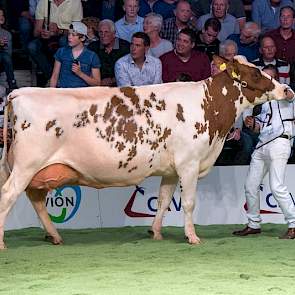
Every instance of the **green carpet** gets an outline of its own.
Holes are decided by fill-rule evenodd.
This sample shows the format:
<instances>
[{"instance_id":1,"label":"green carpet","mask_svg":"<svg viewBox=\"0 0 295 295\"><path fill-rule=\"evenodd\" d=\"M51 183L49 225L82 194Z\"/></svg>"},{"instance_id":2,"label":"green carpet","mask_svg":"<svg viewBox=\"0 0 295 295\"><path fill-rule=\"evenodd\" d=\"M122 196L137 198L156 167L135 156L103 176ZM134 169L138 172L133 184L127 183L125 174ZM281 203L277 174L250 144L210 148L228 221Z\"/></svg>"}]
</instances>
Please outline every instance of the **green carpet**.
<instances>
[{"instance_id":1,"label":"green carpet","mask_svg":"<svg viewBox=\"0 0 295 295\"><path fill-rule=\"evenodd\" d=\"M117 229L75 230L60 230L65 242L64 246L53 246L42 241L44 235L41 229L30 229L6 232L6 242L9 249L0 253L0 294L32 295L37 294L66 295L119 294L161 294L165 295L220 294L231 295L254 294L295 295L295 240L280 240L276 237L286 230L286 226L268 224L263 226L263 234L241 238L232 236L231 232L242 227L233 225L203 226L197 226L198 235L203 239L203 244L198 246L191 246L184 242L183 228L167 227L163 229L164 241L152 241L147 234L147 227L128 227Z\"/></svg>"}]
</instances>

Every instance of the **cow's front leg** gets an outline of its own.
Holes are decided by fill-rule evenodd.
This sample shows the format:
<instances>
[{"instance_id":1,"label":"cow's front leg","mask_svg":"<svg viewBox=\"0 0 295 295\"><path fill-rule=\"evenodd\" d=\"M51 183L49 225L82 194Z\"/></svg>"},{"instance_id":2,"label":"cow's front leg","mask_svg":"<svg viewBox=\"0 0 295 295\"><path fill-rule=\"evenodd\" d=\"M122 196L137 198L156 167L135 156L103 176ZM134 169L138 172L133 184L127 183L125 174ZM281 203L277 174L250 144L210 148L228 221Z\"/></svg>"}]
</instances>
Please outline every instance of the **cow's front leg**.
<instances>
[{"instance_id":1,"label":"cow's front leg","mask_svg":"<svg viewBox=\"0 0 295 295\"><path fill-rule=\"evenodd\" d=\"M161 240L162 238L161 230L162 226L162 221L165 213L169 206L178 181L178 177L176 176L167 177L163 176L161 182L158 201L157 212L152 225L152 229L153 239L157 240Z\"/></svg>"},{"instance_id":2,"label":"cow's front leg","mask_svg":"<svg viewBox=\"0 0 295 295\"><path fill-rule=\"evenodd\" d=\"M178 169L179 179L180 182L181 198L182 205L184 212L185 234L190 244L200 244L200 239L196 234L194 225L193 220L193 212L195 205L196 191L199 165L192 163L188 163L187 169L183 168Z\"/></svg>"},{"instance_id":3,"label":"cow's front leg","mask_svg":"<svg viewBox=\"0 0 295 295\"><path fill-rule=\"evenodd\" d=\"M45 202L47 192L46 190L28 189L26 191L27 195L30 200L44 227L48 235L45 236L45 240L50 242L55 245L58 245L63 244L63 240L61 236L59 234L52 222L48 214L48 213Z\"/></svg>"}]
</instances>

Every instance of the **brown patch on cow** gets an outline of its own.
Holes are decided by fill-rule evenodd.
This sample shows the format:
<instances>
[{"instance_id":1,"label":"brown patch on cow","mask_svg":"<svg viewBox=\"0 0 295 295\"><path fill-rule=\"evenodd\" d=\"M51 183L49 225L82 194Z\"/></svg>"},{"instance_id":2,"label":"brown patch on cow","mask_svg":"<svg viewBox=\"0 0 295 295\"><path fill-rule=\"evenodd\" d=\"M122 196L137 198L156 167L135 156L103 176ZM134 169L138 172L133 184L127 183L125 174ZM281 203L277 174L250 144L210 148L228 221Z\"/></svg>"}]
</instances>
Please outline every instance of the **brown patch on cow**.
<instances>
[{"instance_id":1,"label":"brown patch on cow","mask_svg":"<svg viewBox=\"0 0 295 295\"><path fill-rule=\"evenodd\" d=\"M95 116L95 115L97 111L97 104L92 104L89 110L89 113L92 117Z\"/></svg>"},{"instance_id":2,"label":"brown patch on cow","mask_svg":"<svg viewBox=\"0 0 295 295\"><path fill-rule=\"evenodd\" d=\"M159 142L163 142L161 141L165 142L167 138L171 135L171 129L166 127L165 128L163 134L159 139Z\"/></svg>"},{"instance_id":3,"label":"brown patch on cow","mask_svg":"<svg viewBox=\"0 0 295 295\"><path fill-rule=\"evenodd\" d=\"M195 128L197 132L198 133L193 136L194 139L197 138L198 135L201 134L205 133L207 130L207 126L206 122L205 124L197 122L195 124Z\"/></svg>"},{"instance_id":4,"label":"brown patch on cow","mask_svg":"<svg viewBox=\"0 0 295 295\"><path fill-rule=\"evenodd\" d=\"M211 144L213 140L216 135L220 138L224 139L232 126L235 120L236 116L236 112L235 101L239 98L240 92L237 86L235 85L233 80L225 73L223 73L205 81L207 88L205 88L205 95L202 106L204 110L204 118L205 122L208 122L209 144ZM207 124L201 125L200 123L196 123L197 132L203 130ZM226 84L227 92L226 97L221 93L224 86Z\"/></svg>"},{"instance_id":5,"label":"brown patch on cow","mask_svg":"<svg viewBox=\"0 0 295 295\"><path fill-rule=\"evenodd\" d=\"M144 142L144 132L142 127L140 126L138 134L138 137L141 144L145 143Z\"/></svg>"},{"instance_id":6,"label":"brown patch on cow","mask_svg":"<svg viewBox=\"0 0 295 295\"><path fill-rule=\"evenodd\" d=\"M134 120L130 120L120 119L118 123L117 130L117 131L119 135L124 137L127 143L128 141L131 142L132 142L136 140L137 138L137 133L136 135L137 129L137 125L135 121Z\"/></svg>"},{"instance_id":7,"label":"brown patch on cow","mask_svg":"<svg viewBox=\"0 0 295 295\"><path fill-rule=\"evenodd\" d=\"M244 103L243 102L243 96L240 96L240 104Z\"/></svg>"},{"instance_id":8,"label":"brown patch on cow","mask_svg":"<svg viewBox=\"0 0 295 295\"><path fill-rule=\"evenodd\" d=\"M155 150L159 147L159 143L157 142L152 142L151 146L151 150Z\"/></svg>"},{"instance_id":9,"label":"brown patch on cow","mask_svg":"<svg viewBox=\"0 0 295 295\"><path fill-rule=\"evenodd\" d=\"M58 138L65 132L61 129L63 128L57 127L55 129L56 133L56 137Z\"/></svg>"},{"instance_id":10,"label":"brown patch on cow","mask_svg":"<svg viewBox=\"0 0 295 295\"><path fill-rule=\"evenodd\" d=\"M159 100L157 106L156 104L156 108L158 111L162 111L166 109L166 104L164 100Z\"/></svg>"},{"instance_id":11,"label":"brown patch on cow","mask_svg":"<svg viewBox=\"0 0 295 295\"><path fill-rule=\"evenodd\" d=\"M136 166L132 167L132 168L128 170L128 173L130 173L135 170L139 168Z\"/></svg>"},{"instance_id":12,"label":"brown patch on cow","mask_svg":"<svg viewBox=\"0 0 295 295\"><path fill-rule=\"evenodd\" d=\"M134 145L130 148L132 149L129 149L128 155L127 162L131 161L136 155L137 154L137 150L135 145Z\"/></svg>"},{"instance_id":13,"label":"brown patch on cow","mask_svg":"<svg viewBox=\"0 0 295 295\"><path fill-rule=\"evenodd\" d=\"M21 125L22 130L24 130L30 127L31 125L31 123L30 123L25 120Z\"/></svg>"},{"instance_id":14,"label":"brown patch on cow","mask_svg":"<svg viewBox=\"0 0 295 295\"><path fill-rule=\"evenodd\" d=\"M117 148L118 152L119 152L123 151L126 147L127 146L123 143L125 142L116 142L115 148Z\"/></svg>"},{"instance_id":15,"label":"brown patch on cow","mask_svg":"<svg viewBox=\"0 0 295 295\"><path fill-rule=\"evenodd\" d=\"M73 126L78 128L80 127L84 127L89 124L90 124L90 121L88 117L88 111L86 110L81 113L76 115L76 120L77 120L73 125Z\"/></svg>"},{"instance_id":16,"label":"brown patch on cow","mask_svg":"<svg viewBox=\"0 0 295 295\"><path fill-rule=\"evenodd\" d=\"M183 114L183 109L182 105L178 104L177 105L177 110L176 119L177 117L178 121L182 121L185 122L185 120Z\"/></svg>"},{"instance_id":17,"label":"brown patch on cow","mask_svg":"<svg viewBox=\"0 0 295 295\"><path fill-rule=\"evenodd\" d=\"M14 115L13 118L13 125L15 125L17 121L17 115Z\"/></svg>"},{"instance_id":18,"label":"brown patch on cow","mask_svg":"<svg viewBox=\"0 0 295 295\"><path fill-rule=\"evenodd\" d=\"M151 101L157 102L156 101L156 97L155 93L152 92L150 95L150 97Z\"/></svg>"},{"instance_id":19,"label":"brown patch on cow","mask_svg":"<svg viewBox=\"0 0 295 295\"><path fill-rule=\"evenodd\" d=\"M129 110L128 106L124 104L120 104L120 106L119 104L116 110L116 113L120 116L127 118L131 118L129 117L133 116L133 111L131 110Z\"/></svg>"},{"instance_id":20,"label":"brown patch on cow","mask_svg":"<svg viewBox=\"0 0 295 295\"><path fill-rule=\"evenodd\" d=\"M46 131L47 131L51 128L56 124L56 120L50 120L52 121L48 121L46 125Z\"/></svg>"},{"instance_id":21,"label":"brown patch on cow","mask_svg":"<svg viewBox=\"0 0 295 295\"><path fill-rule=\"evenodd\" d=\"M139 114L141 114L141 110L140 108L139 101L140 101L138 96L135 91L135 88L129 87L124 87L120 88L120 90L126 97L130 98L132 104L136 107L138 115Z\"/></svg>"},{"instance_id":22,"label":"brown patch on cow","mask_svg":"<svg viewBox=\"0 0 295 295\"><path fill-rule=\"evenodd\" d=\"M119 164L118 169L122 168L123 166L123 162L121 161L119 161Z\"/></svg>"},{"instance_id":23,"label":"brown patch on cow","mask_svg":"<svg viewBox=\"0 0 295 295\"><path fill-rule=\"evenodd\" d=\"M152 106L151 102L149 100L145 99L144 102L144 106L148 108L151 108Z\"/></svg>"}]
</instances>

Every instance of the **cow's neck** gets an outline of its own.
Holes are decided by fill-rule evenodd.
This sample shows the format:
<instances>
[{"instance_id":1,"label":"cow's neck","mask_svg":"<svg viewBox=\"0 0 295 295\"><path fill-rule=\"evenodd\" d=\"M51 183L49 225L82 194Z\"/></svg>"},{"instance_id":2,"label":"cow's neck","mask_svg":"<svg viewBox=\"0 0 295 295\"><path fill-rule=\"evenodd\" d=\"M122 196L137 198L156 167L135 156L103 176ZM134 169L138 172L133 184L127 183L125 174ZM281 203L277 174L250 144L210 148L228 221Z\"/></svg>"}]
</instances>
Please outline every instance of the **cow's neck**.
<instances>
[{"instance_id":1,"label":"cow's neck","mask_svg":"<svg viewBox=\"0 0 295 295\"><path fill-rule=\"evenodd\" d=\"M224 140L227 134L232 127L235 121L246 107L249 106L249 102L243 97L241 90L241 85L230 78L228 74L224 72L206 80L205 95L203 103L204 114L205 122L208 122L209 126L209 130L210 142L211 144L216 134L220 139Z\"/></svg>"}]
</instances>

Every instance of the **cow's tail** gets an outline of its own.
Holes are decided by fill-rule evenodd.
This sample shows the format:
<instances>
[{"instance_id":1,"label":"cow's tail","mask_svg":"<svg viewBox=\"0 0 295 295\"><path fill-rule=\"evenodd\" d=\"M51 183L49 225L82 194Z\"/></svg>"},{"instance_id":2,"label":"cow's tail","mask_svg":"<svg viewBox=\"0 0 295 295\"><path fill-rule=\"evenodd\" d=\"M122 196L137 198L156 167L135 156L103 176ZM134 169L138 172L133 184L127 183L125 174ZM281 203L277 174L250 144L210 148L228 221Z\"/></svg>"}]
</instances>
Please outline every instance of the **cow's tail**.
<instances>
[{"instance_id":1,"label":"cow's tail","mask_svg":"<svg viewBox=\"0 0 295 295\"><path fill-rule=\"evenodd\" d=\"M10 173L10 171L8 163L8 119L11 106L11 102L10 104L9 100L5 107L4 112L4 116L3 135L3 142L4 144L2 152L2 156L0 162L0 190L8 178Z\"/></svg>"}]
</instances>

